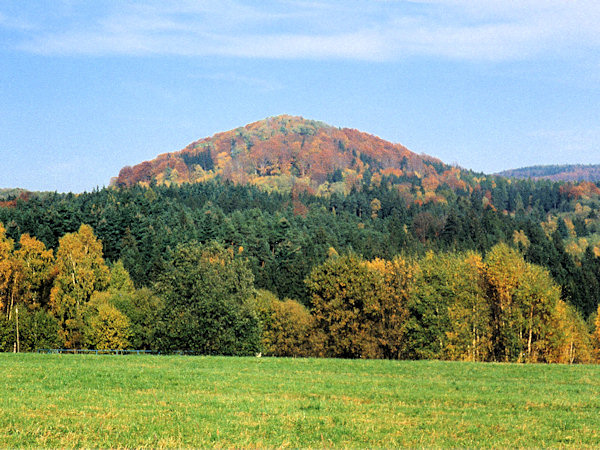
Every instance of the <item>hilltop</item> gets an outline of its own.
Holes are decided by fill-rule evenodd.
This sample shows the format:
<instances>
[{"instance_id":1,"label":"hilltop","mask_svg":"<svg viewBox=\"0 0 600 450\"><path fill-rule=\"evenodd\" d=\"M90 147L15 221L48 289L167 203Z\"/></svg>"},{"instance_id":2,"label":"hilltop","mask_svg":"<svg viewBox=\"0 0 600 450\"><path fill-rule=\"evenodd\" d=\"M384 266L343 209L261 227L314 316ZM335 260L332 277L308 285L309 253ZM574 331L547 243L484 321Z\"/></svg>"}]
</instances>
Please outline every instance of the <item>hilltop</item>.
<instances>
[{"instance_id":1,"label":"hilltop","mask_svg":"<svg viewBox=\"0 0 600 450\"><path fill-rule=\"evenodd\" d=\"M458 182L458 171L433 157L414 153L402 145L391 143L370 134L347 128L337 128L321 122L287 115L281 115L252 123L244 126L193 142L180 151L162 154L153 160L122 169L113 184L126 187L136 184L176 184L202 182L217 178L239 184L253 184L268 190L289 192L293 186L300 185L312 192L320 193L337 192L348 192L354 187L360 186L364 178L377 175L424 179L429 176L451 178Z\"/></svg>"},{"instance_id":2,"label":"hilltop","mask_svg":"<svg viewBox=\"0 0 600 450\"><path fill-rule=\"evenodd\" d=\"M19 197L21 195L26 194L29 192L27 190L19 188L0 188L0 200L7 200Z\"/></svg>"}]
</instances>

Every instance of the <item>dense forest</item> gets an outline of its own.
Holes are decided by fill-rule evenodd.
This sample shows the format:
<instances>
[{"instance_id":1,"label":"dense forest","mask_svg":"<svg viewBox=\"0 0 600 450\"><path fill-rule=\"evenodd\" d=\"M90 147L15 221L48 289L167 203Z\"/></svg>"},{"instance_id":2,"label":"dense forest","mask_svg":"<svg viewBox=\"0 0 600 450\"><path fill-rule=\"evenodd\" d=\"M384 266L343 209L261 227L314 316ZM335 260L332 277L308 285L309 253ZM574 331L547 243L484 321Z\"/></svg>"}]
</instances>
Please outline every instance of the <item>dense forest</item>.
<instances>
[{"instance_id":1,"label":"dense forest","mask_svg":"<svg viewBox=\"0 0 600 450\"><path fill-rule=\"evenodd\" d=\"M5 351L15 348L16 308L20 306L20 348L58 347L87 348L129 347L214 354L250 354L256 352L277 355L536 361L590 361L594 356L595 316L600 296L599 261L591 244L581 253L568 252L565 243L579 238L593 240L596 221L577 220L583 196L576 201L567 194L577 187L496 179L490 191L492 199L499 197L518 209L505 213L490 205L484 192L448 194L446 202L408 204L403 192L383 179L342 195L318 196L306 193L276 193L226 182L102 189L89 193L31 195L1 209L0 293L3 317L0 344Z\"/></svg>"},{"instance_id":2,"label":"dense forest","mask_svg":"<svg viewBox=\"0 0 600 450\"><path fill-rule=\"evenodd\" d=\"M598 305L600 301L600 188L593 182L576 183L509 179L470 172L363 133L287 116L279 116L193 143L179 153L160 155L156 160L123 169L111 187L78 194L3 192L0 208L0 348L26 350L47 347L88 348L138 348L164 352L185 351L204 354L248 354L388 358L429 358L497 361L589 362L598 357Z\"/></svg>"}]
</instances>

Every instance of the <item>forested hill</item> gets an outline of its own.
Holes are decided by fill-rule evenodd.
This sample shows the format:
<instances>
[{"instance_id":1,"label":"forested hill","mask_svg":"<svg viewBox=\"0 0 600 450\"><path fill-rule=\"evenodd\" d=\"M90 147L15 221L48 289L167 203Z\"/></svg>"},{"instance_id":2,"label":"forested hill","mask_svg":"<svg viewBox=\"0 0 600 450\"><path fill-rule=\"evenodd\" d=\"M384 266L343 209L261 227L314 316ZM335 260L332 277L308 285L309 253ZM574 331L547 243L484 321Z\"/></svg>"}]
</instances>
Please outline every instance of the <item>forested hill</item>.
<instances>
[{"instance_id":1,"label":"forested hill","mask_svg":"<svg viewBox=\"0 0 600 450\"><path fill-rule=\"evenodd\" d=\"M0 201L2 200L13 199L18 197L22 197L28 195L28 191L18 188L0 188Z\"/></svg>"},{"instance_id":2,"label":"forested hill","mask_svg":"<svg viewBox=\"0 0 600 450\"><path fill-rule=\"evenodd\" d=\"M256 122L191 143L181 151L159 155L156 159L122 169L113 183L119 186L130 186L137 183L176 184L187 182L200 182L218 178L240 184L253 184L268 190L289 192L293 185L302 186L307 190L322 193L331 191L348 193L352 188L360 185L364 177L378 174L424 178L430 175L439 175L451 169L433 157L415 154L402 145L390 143L370 134L347 128L336 128L320 122L286 115L281 115Z\"/></svg>"},{"instance_id":3,"label":"forested hill","mask_svg":"<svg viewBox=\"0 0 600 450\"><path fill-rule=\"evenodd\" d=\"M600 164L590 165L585 165L578 164L574 165L540 165L521 168L508 170L500 172L497 175L505 177L523 179L531 178L532 179L546 179L556 181L591 181L593 182L600 181Z\"/></svg>"},{"instance_id":4,"label":"forested hill","mask_svg":"<svg viewBox=\"0 0 600 450\"><path fill-rule=\"evenodd\" d=\"M113 187L77 194L7 192L0 204L0 351L56 347L108 349L132 347L166 352L185 351L206 354L251 354L262 351L271 355L551 362L587 362L600 355L600 183L518 179L482 175L454 167L367 134L288 116L278 116L196 142L180 151L122 170Z\"/></svg>"}]
</instances>

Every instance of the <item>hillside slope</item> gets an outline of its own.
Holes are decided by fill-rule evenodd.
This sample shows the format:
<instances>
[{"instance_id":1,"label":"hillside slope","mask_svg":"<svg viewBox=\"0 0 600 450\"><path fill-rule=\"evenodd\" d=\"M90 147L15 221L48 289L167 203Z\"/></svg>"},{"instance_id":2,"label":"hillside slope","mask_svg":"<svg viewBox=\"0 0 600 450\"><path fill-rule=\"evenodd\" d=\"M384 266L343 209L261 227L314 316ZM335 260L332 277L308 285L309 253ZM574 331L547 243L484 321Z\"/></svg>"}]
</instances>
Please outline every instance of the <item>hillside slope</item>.
<instances>
[{"instance_id":1,"label":"hillside slope","mask_svg":"<svg viewBox=\"0 0 600 450\"><path fill-rule=\"evenodd\" d=\"M399 144L390 143L372 135L352 129L332 127L321 122L285 115L281 115L256 122L191 143L181 151L162 154L153 160L122 169L113 184L120 186L129 186L139 183L176 184L205 181L218 177L239 184L254 184L269 190L290 191L293 185L300 184L313 191L320 192L331 190L349 191L353 186L359 186L364 177L376 174L423 178L449 171L455 179L456 171L431 156L418 155Z\"/></svg>"}]
</instances>

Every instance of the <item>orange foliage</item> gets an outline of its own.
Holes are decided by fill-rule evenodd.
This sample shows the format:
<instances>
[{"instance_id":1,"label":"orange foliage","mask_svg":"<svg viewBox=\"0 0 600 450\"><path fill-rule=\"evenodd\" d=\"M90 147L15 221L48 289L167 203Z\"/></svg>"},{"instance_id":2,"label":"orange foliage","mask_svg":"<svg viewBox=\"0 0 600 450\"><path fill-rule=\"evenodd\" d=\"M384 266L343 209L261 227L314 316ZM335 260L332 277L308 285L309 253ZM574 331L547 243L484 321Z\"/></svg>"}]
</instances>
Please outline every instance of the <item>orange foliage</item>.
<instances>
[{"instance_id":1,"label":"orange foliage","mask_svg":"<svg viewBox=\"0 0 600 450\"><path fill-rule=\"evenodd\" d=\"M447 184L451 189L456 190L461 190L465 189L467 185L464 181L460 179L460 169L454 167L445 171L440 175L440 179L441 183Z\"/></svg>"},{"instance_id":2,"label":"orange foliage","mask_svg":"<svg viewBox=\"0 0 600 450\"><path fill-rule=\"evenodd\" d=\"M381 172L382 175L387 176L395 176L399 177L403 176L404 172L400 169L391 167L389 168L383 169Z\"/></svg>"},{"instance_id":3,"label":"orange foliage","mask_svg":"<svg viewBox=\"0 0 600 450\"><path fill-rule=\"evenodd\" d=\"M561 186L560 190L561 194L565 194L571 199L578 199L582 197L588 197L592 195L600 195L600 190L594 183L590 182L582 182L577 184L569 183Z\"/></svg>"},{"instance_id":4,"label":"orange foliage","mask_svg":"<svg viewBox=\"0 0 600 450\"><path fill-rule=\"evenodd\" d=\"M432 175L428 175L427 177L422 180L422 186L425 191L435 191L439 185L440 181L436 176Z\"/></svg>"},{"instance_id":5,"label":"orange foliage","mask_svg":"<svg viewBox=\"0 0 600 450\"><path fill-rule=\"evenodd\" d=\"M10 200L0 201L0 207L15 208L18 200L28 201L30 197L30 193L28 192L21 192L18 197L19 198L12 199Z\"/></svg>"},{"instance_id":6,"label":"orange foliage","mask_svg":"<svg viewBox=\"0 0 600 450\"><path fill-rule=\"evenodd\" d=\"M316 187L327 180L328 175L339 169L343 172L352 171L344 179L348 189L359 183L365 170L369 169L372 174L380 173L400 176L410 173L417 173L423 178L428 190L434 190L441 183L435 169L430 163L439 161L425 155L417 155L401 145L388 142L378 137L352 129L341 129L298 117L283 115L252 123L244 127L217 134L192 143L179 152L162 154L152 161L147 161L132 167L124 167L120 172L115 184L121 186L130 186L137 183L148 183L154 180L159 183L181 183L197 180L190 172L194 163L189 161L198 157L200 151L210 148L216 174L236 183L255 182L255 177L289 176L298 177L309 177Z\"/></svg>"}]
</instances>

